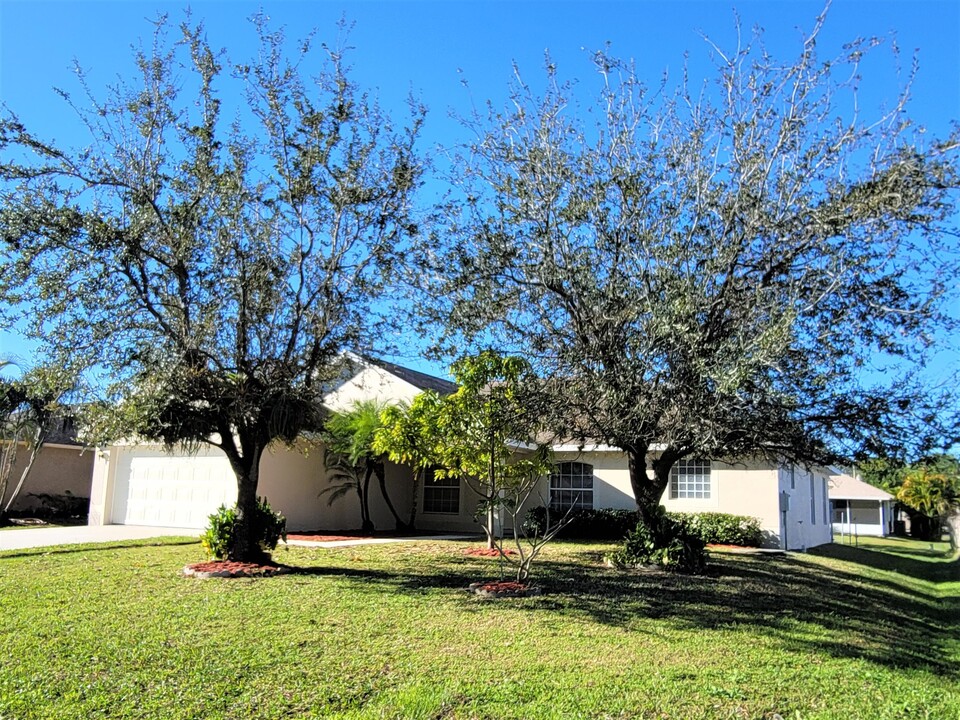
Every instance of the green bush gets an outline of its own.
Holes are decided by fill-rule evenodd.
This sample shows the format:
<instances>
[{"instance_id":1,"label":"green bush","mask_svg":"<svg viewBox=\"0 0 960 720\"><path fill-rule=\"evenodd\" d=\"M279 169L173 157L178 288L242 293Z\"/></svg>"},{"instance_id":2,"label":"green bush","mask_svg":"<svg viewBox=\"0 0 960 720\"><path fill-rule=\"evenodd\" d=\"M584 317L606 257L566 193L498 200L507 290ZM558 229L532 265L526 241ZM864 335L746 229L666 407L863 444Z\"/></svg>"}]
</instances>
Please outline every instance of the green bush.
<instances>
[{"instance_id":1,"label":"green bush","mask_svg":"<svg viewBox=\"0 0 960 720\"><path fill-rule=\"evenodd\" d=\"M698 536L706 543L711 543L743 546L748 547L759 547L763 542L763 532L758 518L753 517L714 512L705 512L701 513L669 513L670 517L679 523L688 531Z\"/></svg>"},{"instance_id":2,"label":"green bush","mask_svg":"<svg viewBox=\"0 0 960 720\"><path fill-rule=\"evenodd\" d=\"M680 513L672 512L667 514L689 532L701 538L704 542L755 547L762 545L763 537L759 519L752 517L713 512L695 513ZM639 521L639 513L633 509L577 509L571 515L571 521L557 536L568 539L623 540L636 526ZM532 535L535 530L542 534L546 522L546 508L541 506L531 509L526 516L524 525ZM555 511L551 513L551 520L555 522L563 515Z\"/></svg>"},{"instance_id":3,"label":"green bush","mask_svg":"<svg viewBox=\"0 0 960 720\"><path fill-rule=\"evenodd\" d=\"M706 566L705 545L703 540L665 512L661 506L660 511L649 525L640 521L628 535L623 547L607 557L608 561L616 567L627 568L654 565L673 571L692 573L702 572Z\"/></svg>"},{"instance_id":4,"label":"green bush","mask_svg":"<svg viewBox=\"0 0 960 720\"><path fill-rule=\"evenodd\" d=\"M557 537L571 539L622 540L636 525L639 519L638 511L632 510L606 508L608 509L582 509L573 511L570 516L570 522L560 532ZM541 506L530 509L527 514L524 525L530 533L542 534L546 525L547 509ZM563 512L551 511L550 520L555 523L563 517Z\"/></svg>"},{"instance_id":5,"label":"green bush","mask_svg":"<svg viewBox=\"0 0 960 720\"><path fill-rule=\"evenodd\" d=\"M215 513L209 516L209 525L200 537L201 543L209 558L220 560L230 556L234 537L234 530L237 518L237 506L228 508L222 505ZM286 542L286 520L282 514L273 511L266 498L257 498L257 507L253 520L251 530L262 552L268 554L274 550L281 538Z\"/></svg>"}]
</instances>

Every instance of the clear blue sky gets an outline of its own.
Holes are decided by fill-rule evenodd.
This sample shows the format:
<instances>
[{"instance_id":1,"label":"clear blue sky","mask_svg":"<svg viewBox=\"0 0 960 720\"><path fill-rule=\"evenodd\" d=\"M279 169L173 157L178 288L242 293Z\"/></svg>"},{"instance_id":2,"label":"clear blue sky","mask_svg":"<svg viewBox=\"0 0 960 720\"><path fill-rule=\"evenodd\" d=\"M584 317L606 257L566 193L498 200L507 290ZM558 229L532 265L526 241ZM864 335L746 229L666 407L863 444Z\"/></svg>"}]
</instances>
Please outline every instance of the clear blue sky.
<instances>
[{"instance_id":1,"label":"clear blue sky","mask_svg":"<svg viewBox=\"0 0 960 720\"><path fill-rule=\"evenodd\" d=\"M204 20L212 43L241 58L252 48L253 34L246 19L260 8L293 37L316 27L318 40L336 43L336 21L342 17L356 24L350 37L355 80L377 93L389 109L412 91L430 107L424 145L452 143L461 131L448 115L489 99L502 105L514 60L527 76L538 77L547 48L563 77L587 77L591 72L588 53L610 41L614 55L634 58L640 74L655 84L666 71L677 78L687 50L694 77L708 66L709 49L700 36L701 31L725 48L735 43L734 8L745 30L761 25L768 49L785 60L797 56L801 28L809 29L824 3L803 1L595 2L554 0L550 2L334 2L280 1L256 3L207 0L190 3L195 18ZM87 70L95 88L131 72L130 46L152 34L147 20L162 11L179 20L188 3L124 1L71 2L0 0L0 98L34 131L64 143L83 143L73 118L51 88L78 89L72 70L74 58ZM914 88L911 115L935 134L943 136L951 121L960 118L960 0L871 1L835 0L818 47L824 57L837 52L842 44L858 36L896 37L907 68L914 50L919 53L920 75ZM878 62L865 67L864 103L871 107L893 99L899 87L889 53L880 53ZM15 353L29 360L30 348L10 334L0 334L0 354ZM939 366L944 369L959 357L955 352L941 356ZM419 364L422 369L441 373L440 368ZM463 78L469 79L469 92L460 85Z\"/></svg>"}]
</instances>

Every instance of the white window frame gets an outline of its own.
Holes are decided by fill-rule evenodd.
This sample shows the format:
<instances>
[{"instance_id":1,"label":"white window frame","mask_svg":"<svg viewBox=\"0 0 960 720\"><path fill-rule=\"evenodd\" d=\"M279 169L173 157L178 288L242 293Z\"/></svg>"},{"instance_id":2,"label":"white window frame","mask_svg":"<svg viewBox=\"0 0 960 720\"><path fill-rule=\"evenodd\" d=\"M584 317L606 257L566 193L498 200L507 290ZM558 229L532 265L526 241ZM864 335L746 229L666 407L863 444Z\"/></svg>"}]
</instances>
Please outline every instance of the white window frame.
<instances>
[{"instance_id":1,"label":"white window frame","mask_svg":"<svg viewBox=\"0 0 960 720\"><path fill-rule=\"evenodd\" d=\"M592 464L570 461L556 463L549 477L550 505L551 511L564 513L571 508L576 509L594 509L594 469Z\"/></svg>"},{"instance_id":2,"label":"white window frame","mask_svg":"<svg viewBox=\"0 0 960 720\"><path fill-rule=\"evenodd\" d=\"M829 499L828 488L828 481L825 476L822 480L822 495L823 517L823 525L830 525Z\"/></svg>"},{"instance_id":3,"label":"white window frame","mask_svg":"<svg viewBox=\"0 0 960 720\"><path fill-rule=\"evenodd\" d=\"M811 525L815 526L817 524L816 515L817 508L816 503L816 487L815 478L813 472L809 472L809 479L810 501L810 513Z\"/></svg>"},{"instance_id":4,"label":"white window frame","mask_svg":"<svg viewBox=\"0 0 960 720\"><path fill-rule=\"evenodd\" d=\"M712 496L711 461L694 458L678 460L671 469L670 476L670 499L693 500L710 500Z\"/></svg>"}]
</instances>

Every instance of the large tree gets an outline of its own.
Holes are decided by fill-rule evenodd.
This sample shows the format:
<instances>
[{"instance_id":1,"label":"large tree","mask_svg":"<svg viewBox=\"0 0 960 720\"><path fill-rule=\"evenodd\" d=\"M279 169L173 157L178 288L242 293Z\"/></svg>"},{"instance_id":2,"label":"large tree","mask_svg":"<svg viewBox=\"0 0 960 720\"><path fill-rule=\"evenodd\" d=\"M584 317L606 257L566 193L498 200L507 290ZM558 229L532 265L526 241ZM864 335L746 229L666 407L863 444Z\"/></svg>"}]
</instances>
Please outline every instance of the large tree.
<instances>
[{"instance_id":1,"label":"large tree","mask_svg":"<svg viewBox=\"0 0 960 720\"><path fill-rule=\"evenodd\" d=\"M554 425L580 441L612 444L627 452L637 506L648 515L659 503L673 465L683 457L763 456L807 462L828 462L865 451L935 445L956 428L955 414L942 411L943 399L903 377L923 364L930 339L955 327L944 302L958 273L954 213L958 134L942 140L922 136L906 115L912 75L901 78L901 94L883 111L867 117L857 96L859 62L875 43L861 39L825 61L816 52L821 16L792 61L770 57L759 34L729 53L711 45L716 71L712 82L645 88L633 65L602 51L593 56L598 92L591 104L577 105L581 87L563 82L548 58L545 87L538 92L516 71L508 105L464 120L476 139L460 154L453 180L462 199L450 227L454 247L439 259L433 295L451 299L437 314L457 348L470 341L529 356L562 410ZM886 374L865 373L878 358Z\"/></svg>"},{"instance_id":2,"label":"large tree","mask_svg":"<svg viewBox=\"0 0 960 720\"><path fill-rule=\"evenodd\" d=\"M349 78L339 49L323 47L318 57L304 41L291 54L283 36L255 17L259 48L248 64L231 60L208 43L203 27L186 23L177 28L161 18L152 42L134 54L138 73L100 97L81 72L82 97L63 96L88 132L84 146L66 147L36 136L7 108L0 122L0 296L9 317L22 309L26 325L52 361L68 359L96 369L108 413L95 426L99 441L129 434L171 445L211 443L224 451L236 475L239 513L232 559L245 559L258 554L246 520L254 513L261 455L272 442L294 440L302 431L320 425L319 402L327 382L340 372L344 350L369 348L387 311L384 300L395 261L417 229L411 217L410 198L419 181L420 165L414 148L424 111L412 102L409 122L399 128Z\"/></svg>"}]
</instances>

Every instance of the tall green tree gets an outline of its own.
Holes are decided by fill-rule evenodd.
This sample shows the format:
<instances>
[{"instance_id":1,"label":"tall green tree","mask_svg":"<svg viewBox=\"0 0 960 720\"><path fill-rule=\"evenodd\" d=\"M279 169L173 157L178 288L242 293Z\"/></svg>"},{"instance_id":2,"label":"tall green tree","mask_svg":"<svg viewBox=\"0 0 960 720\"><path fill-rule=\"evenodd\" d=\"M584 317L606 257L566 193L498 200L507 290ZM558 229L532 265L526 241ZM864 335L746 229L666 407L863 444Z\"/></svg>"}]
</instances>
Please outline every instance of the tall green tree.
<instances>
[{"instance_id":1,"label":"tall green tree","mask_svg":"<svg viewBox=\"0 0 960 720\"><path fill-rule=\"evenodd\" d=\"M449 298L435 313L453 347L492 346L529 358L563 410L553 425L575 439L618 446L628 455L632 490L642 515L652 520L674 464L684 457L764 456L813 464L905 447L918 453L956 437L957 413L947 398L911 380L927 358L931 339L957 327L948 305L958 272L955 219L959 133L940 140L920 134L907 113L912 74L900 79L901 93L885 110L870 116L859 106L856 77L870 40L856 40L837 57L818 57L821 16L793 59L776 59L764 48L761 33L729 52L711 45L716 73L704 86L687 82L647 89L632 64L601 50L593 56L597 93L590 106L580 106L548 57L544 89L534 89L517 69L506 106L464 120L475 139L460 156L453 178L462 202L451 212L450 251L437 257L431 296ZM884 375L864 373L878 358L889 367Z\"/></svg>"},{"instance_id":2,"label":"tall green tree","mask_svg":"<svg viewBox=\"0 0 960 720\"><path fill-rule=\"evenodd\" d=\"M210 44L202 26L186 22L178 28L161 17L152 41L133 55L137 72L100 98L80 71L81 97L61 93L89 134L85 146L65 147L35 135L7 108L0 121L0 298L6 319L20 315L51 361L83 363L109 382L99 397L104 413L92 426L101 442L132 435L173 445L209 443L224 451L237 478L238 522L229 558L243 561L259 553L247 527L255 511L261 456L272 442L292 442L302 431L322 425L318 410L326 384L342 371L344 351L368 348L382 333L393 268L416 230L410 203L422 172L415 145L425 111L413 102L407 123L399 127L349 78L342 49L322 47L318 56L305 41L293 51L261 14L252 21L260 43L252 60L231 59ZM227 84L242 96L241 107L228 107Z\"/></svg>"}]
</instances>

